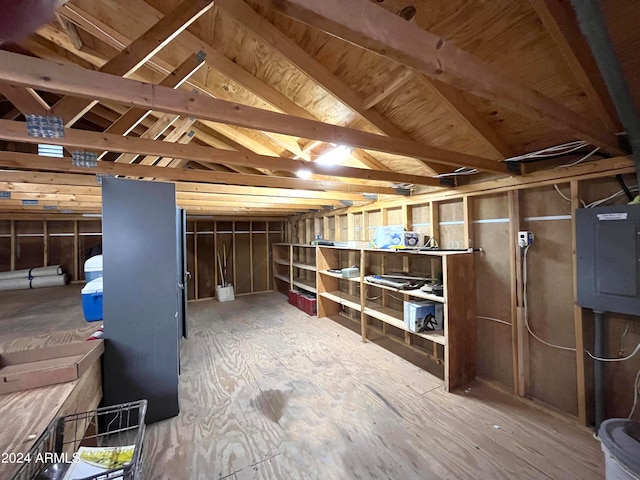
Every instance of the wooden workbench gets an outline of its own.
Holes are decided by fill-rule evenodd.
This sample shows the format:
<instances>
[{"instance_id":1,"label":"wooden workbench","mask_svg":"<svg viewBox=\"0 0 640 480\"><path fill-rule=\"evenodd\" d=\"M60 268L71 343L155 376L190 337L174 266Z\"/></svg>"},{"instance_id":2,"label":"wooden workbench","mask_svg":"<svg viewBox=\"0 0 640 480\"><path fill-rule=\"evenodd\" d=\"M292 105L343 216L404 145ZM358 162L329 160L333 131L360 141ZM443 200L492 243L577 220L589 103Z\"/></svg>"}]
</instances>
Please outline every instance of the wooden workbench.
<instances>
[{"instance_id":1,"label":"wooden workbench","mask_svg":"<svg viewBox=\"0 0 640 480\"><path fill-rule=\"evenodd\" d=\"M75 381L29 390L0 395L0 419L2 426L0 433L0 478L5 479L10 478L20 466L19 464L5 463L9 458L2 458L3 454L28 452L40 435L54 418L59 416L96 409L102 397L102 387L100 357L98 358L84 374L81 378Z\"/></svg>"}]
</instances>

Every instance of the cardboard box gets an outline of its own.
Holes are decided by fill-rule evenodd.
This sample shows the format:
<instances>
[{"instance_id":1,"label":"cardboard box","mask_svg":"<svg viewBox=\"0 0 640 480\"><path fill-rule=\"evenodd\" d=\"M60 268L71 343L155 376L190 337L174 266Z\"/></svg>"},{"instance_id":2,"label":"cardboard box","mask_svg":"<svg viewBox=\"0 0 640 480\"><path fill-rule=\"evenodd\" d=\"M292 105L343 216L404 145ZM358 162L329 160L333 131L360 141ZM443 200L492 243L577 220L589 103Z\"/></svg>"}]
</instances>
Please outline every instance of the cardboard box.
<instances>
[{"instance_id":1,"label":"cardboard box","mask_svg":"<svg viewBox=\"0 0 640 480\"><path fill-rule=\"evenodd\" d=\"M425 301L404 302L404 320L405 328L412 332L419 333L427 331L443 330L444 326L443 312L443 305L439 303L425 300Z\"/></svg>"},{"instance_id":2,"label":"cardboard box","mask_svg":"<svg viewBox=\"0 0 640 480\"><path fill-rule=\"evenodd\" d=\"M104 344L102 339L55 346L0 354L0 394L3 394L61 383L73 381L81 377L84 373L104 352Z\"/></svg>"}]
</instances>

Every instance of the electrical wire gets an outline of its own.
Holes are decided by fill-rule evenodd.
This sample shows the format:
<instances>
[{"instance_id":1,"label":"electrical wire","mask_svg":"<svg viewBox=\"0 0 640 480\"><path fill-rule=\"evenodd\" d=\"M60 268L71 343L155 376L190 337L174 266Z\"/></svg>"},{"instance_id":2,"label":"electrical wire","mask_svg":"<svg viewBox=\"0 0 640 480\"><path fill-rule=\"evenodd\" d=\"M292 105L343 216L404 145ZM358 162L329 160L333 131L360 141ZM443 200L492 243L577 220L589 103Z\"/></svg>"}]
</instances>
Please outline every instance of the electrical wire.
<instances>
[{"instance_id":1,"label":"electrical wire","mask_svg":"<svg viewBox=\"0 0 640 480\"><path fill-rule=\"evenodd\" d=\"M365 298L368 300L372 301L380 299L383 295L381 294L377 296L373 297L369 297L368 294L369 289L366 289L365 292Z\"/></svg>"},{"instance_id":2,"label":"electrical wire","mask_svg":"<svg viewBox=\"0 0 640 480\"><path fill-rule=\"evenodd\" d=\"M640 387L640 370L639 370L636 376L634 384L634 399L632 408L630 413L627 419L631 419L635 411L638 401L638 395Z\"/></svg>"},{"instance_id":3,"label":"electrical wire","mask_svg":"<svg viewBox=\"0 0 640 480\"><path fill-rule=\"evenodd\" d=\"M484 319L500 323L511 326L513 325L509 322L499 319L492 317L482 316L476 315L476 318L480 319Z\"/></svg>"},{"instance_id":4,"label":"electrical wire","mask_svg":"<svg viewBox=\"0 0 640 480\"><path fill-rule=\"evenodd\" d=\"M621 190L603 199L595 201L587 205L587 208L591 208L599 206L603 204L620 196L625 194L625 190ZM637 186L629 187L629 190L633 192L637 192L638 190L638 186L636 185Z\"/></svg>"},{"instance_id":5,"label":"electrical wire","mask_svg":"<svg viewBox=\"0 0 640 480\"><path fill-rule=\"evenodd\" d=\"M473 175L478 173L480 172L476 169L469 169L466 167L461 167L449 173L444 173L436 175L432 178L442 178L454 176L467 175Z\"/></svg>"},{"instance_id":6,"label":"electrical wire","mask_svg":"<svg viewBox=\"0 0 640 480\"><path fill-rule=\"evenodd\" d=\"M630 321L627 321L625 329L621 337L620 346L618 353L619 357L623 355L625 350L625 338L628 332L630 325Z\"/></svg>"},{"instance_id":7,"label":"electrical wire","mask_svg":"<svg viewBox=\"0 0 640 480\"><path fill-rule=\"evenodd\" d=\"M632 352L631 354L625 357L619 358L605 358L597 357L591 354L589 351L585 350L585 351L592 359L604 362L619 362L629 360L639 352L640 352L640 343L638 343L638 344Z\"/></svg>"},{"instance_id":8,"label":"electrical wire","mask_svg":"<svg viewBox=\"0 0 640 480\"><path fill-rule=\"evenodd\" d=\"M503 161L508 162L517 162L524 161L535 158L548 158L567 154L578 150L588 145L588 143L584 141L575 141L547 148L537 151L521 155L508 158Z\"/></svg>"},{"instance_id":9,"label":"electrical wire","mask_svg":"<svg viewBox=\"0 0 640 480\"><path fill-rule=\"evenodd\" d=\"M562 346L550 343L542 339L533 332L529 324L528 319L528 312L527 289L527 255L530 245L529 245L524 248L523 271L523 297L524 317L524 321L527 329L530 335L540 342L548 346L559 349L564 350L576 352L576 348Z\"/></svg>"},{"instance_id":10,"label":"electrical wire","mask_svg":"<svg viewBox=\"0 0 640 480\"><path fill-rule=\"evenodd\" d=\"M559 195L568 202L571 202L571 199L564 195L559 188L557 184L554 184L553 186ZM583 208L587 208L587 206L585 202L581 199L579 199L579 201L583 207Z\"/></svg>"},{"instance_id":11,"label":"electrical wire","mask_svg":"<svg viewBox=\"0 0 640 480\"><path fill-rule=\"evenodd\" d=\"M574 162L567 164L560 165L555 167L556 168L569 167L577 165L581 163L589 158L601 149L597 146L594 150L589 153L578 160Z\"/></svg>"}]
</instances>

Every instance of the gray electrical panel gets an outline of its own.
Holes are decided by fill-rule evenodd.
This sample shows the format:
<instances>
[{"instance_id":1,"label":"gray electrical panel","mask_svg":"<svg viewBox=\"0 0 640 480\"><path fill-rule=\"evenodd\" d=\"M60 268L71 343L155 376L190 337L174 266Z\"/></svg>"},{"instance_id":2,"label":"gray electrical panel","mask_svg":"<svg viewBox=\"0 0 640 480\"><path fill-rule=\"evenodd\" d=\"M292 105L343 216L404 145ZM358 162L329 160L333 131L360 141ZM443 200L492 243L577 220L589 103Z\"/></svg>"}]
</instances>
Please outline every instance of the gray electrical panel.
<instances>
[{"instance_id":1,"label":"gray electrical panel","mask_svg":"<svg viewBox=\"0 0 640 480\"><path fill-rule=\"evenodd\" d=\"M576 209L576 239L578 303L580 307L601 311L636 315L640 315L640 271L639 267L640 257L640 205L624 205Z\"/></svg>"}]
</instances>

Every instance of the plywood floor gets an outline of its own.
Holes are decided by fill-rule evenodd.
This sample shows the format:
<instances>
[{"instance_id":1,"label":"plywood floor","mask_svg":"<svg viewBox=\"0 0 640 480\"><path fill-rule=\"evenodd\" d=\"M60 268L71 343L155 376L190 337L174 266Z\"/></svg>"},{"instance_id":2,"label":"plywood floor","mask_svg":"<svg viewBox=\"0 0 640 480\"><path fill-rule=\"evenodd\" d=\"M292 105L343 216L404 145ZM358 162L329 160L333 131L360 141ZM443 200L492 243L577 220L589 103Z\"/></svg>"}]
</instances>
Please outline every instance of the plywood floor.
<instances>
[{"instance_id":1,"label":"plywood floor","mask_svg":"<svg viewBox=\"0 0 640 480\"><path fill-rule=\"evenodd\" d=\"M321 321L287 305L285 296L277 293L242 297L233 302L202 301L190 304L191 338L183 344L183 372L180 379L181 413L179 417L149 427L147 439L149 478L200 479L436 479L590 479L603 478L603 461L599 443L587 432L552 417L485 386L474 385L455 394L445 394L442 381L372 343L362 344L357 334L329 320Z\"/></svg>"},{"instance_id":2,"label":"plywood floor","mask_svg":"<svg viewBox=\"0 0 640 480\"><path fill-rule=\"evenodd\" d=\"M148 479L438 479L599 479L605 477L599 443L587 432L478 383L452 394L446 394L439 379L372 343L362 344L355 333L331 321L310 317L287 304L284 295L274 293L241 297L232 302L203 301L190 304L190 339L183 342L179 417L149 426L146 441L145 467ZM61 343L86 336L96 326L83 323L78 288L69 287L0 294L0 349L17 349L29 341L39 344Z\"/></svg>"}]
</instances>

